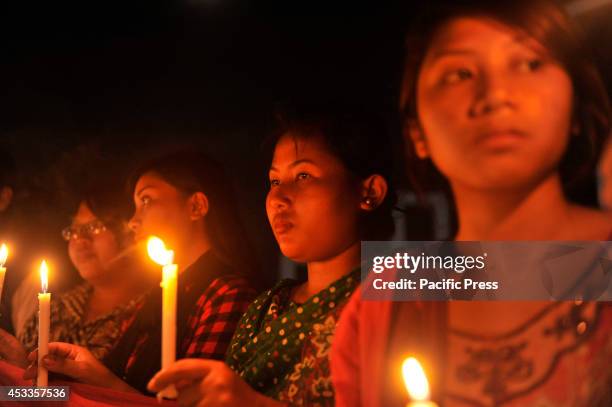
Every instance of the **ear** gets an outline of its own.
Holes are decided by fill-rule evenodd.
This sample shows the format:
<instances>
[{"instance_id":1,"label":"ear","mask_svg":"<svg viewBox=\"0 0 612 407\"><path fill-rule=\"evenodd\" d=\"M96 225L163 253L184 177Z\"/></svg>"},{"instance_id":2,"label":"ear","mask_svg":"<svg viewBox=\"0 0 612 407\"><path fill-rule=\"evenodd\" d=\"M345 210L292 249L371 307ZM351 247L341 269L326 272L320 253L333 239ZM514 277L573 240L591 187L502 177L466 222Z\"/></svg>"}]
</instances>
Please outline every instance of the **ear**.
<instances>
[{"instance_id":1,"label":"ear","mask_svg":"<svg viewBox=\"0 0 612 407\"><path fill-rule=\"evenodd\" d=\"M386 179L382 176L377 174L374 174L362 181L361 188L361 196L360 209L367 211L371 211L377 208L384 200L387 194L388 186Z\"/></svg>"},{"instance_id":2,"label":"ear","mask_svg":"<svg viewBox=\"0 0 612 407\"><path fill-rule=\"evenodd\" d=\"M195 192L189 199L189 203L190 219L194 221L205 217L209 209L209 205L207 196L201 192Z\"/></svg>"},{"instance_id":3,"label":"ear","mask_svg":"<svg viewBox=\"0 0 612 407\"><path fill-rule=\"evenodd\" d=\"M5 186L0 189L0 212L2 212L6 210L10 205L12 200L13 194L13 190L11 187Z\"/></svg>"},{"instance_id":4,"label":"ear","mask_svg":"<svg viewBox=\"0 0 612 407\"><path fill-rule=\"evenodd\" d=\"M412 143L412 144L417 155L420 159L425 159L429 157L429 151L425 135L419 123L415 120L407 120L404 126L404 136L407 143Z\"/></svg>"}]
</instances>

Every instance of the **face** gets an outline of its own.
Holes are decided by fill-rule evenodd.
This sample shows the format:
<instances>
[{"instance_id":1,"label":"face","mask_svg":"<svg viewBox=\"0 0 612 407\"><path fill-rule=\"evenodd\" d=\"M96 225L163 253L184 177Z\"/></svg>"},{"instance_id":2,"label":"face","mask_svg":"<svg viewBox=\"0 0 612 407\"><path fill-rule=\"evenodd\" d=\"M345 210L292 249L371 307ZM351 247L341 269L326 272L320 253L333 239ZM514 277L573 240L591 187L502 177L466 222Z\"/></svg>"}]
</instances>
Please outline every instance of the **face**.
<instances>
[{"instance_id":1,"label":"face","mask_svg":"<svg viewBox=\"0 0 612 407\"><path fill-rule=\"evenodd\" d=\"M113 264L118 260L118 256L120 252L120 247L114 235L100 223L99 219L94 215L85 203L81 203L73 220L70 229L76 232L69 241L68 246L69 257L81 276L88 281L108 277L109 272L113 271Z\"/></svg>"},{"instance_id":2,"label":"face","mask_svg":"<svg viewBox=\"0 0 612 407\"><path fill-rule=\"evenodd\" d=\"M182 247L189 238L190 231L193 226L190 217L188 200L183 193L154 173L150 172L142 175L137 181L134 192L135 212L129 223L130 228L134 231L136 241L142 241L153 235L160 237L168 247L177 248Z\"/></svg>"},{"instance_id":3,"label":"face","mask_svg":"<svg viewBox=\"0 0 612 407\"><path fill-rule=\"evenodd\" d=\"M487 18L457 18L446 23L435 36L425 57L417 82L417 101L420 130L426 151L439 170L454 184L483 189L525 187L555 173L568 143L571 123L573 94L571 81L566 71L552 59L543 47L517 30Z\"/></svg>"},{"instance_id":4,"label":"face","mask_svg":"<svg viewBox=\"0 0 612 407\"><path fill-rule=\"evenodd\" d=\"M354 181L339 159L332 155L321 138L317 137L302 138L287 134L280 138L276 146L269 173L270 187L266 202L267 215L275 236L284 255L298 262L322 261L332 258L348 248L358 240L357 225L360 207L360 195Z\"/></svg>"}]
</instances>

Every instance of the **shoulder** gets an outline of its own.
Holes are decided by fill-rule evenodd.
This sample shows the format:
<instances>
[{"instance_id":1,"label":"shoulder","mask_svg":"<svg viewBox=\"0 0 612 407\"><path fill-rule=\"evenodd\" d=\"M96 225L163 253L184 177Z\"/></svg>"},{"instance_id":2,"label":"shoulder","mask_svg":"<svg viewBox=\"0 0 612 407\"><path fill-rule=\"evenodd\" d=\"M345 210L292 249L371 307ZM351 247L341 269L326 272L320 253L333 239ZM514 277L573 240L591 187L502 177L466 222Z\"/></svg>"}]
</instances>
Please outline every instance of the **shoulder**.
<instances>
[{"instance_id":1,"label":"shoulder","mask_svg":"<svg viewBox=\"0 0 612 407\"><path fill-rule=\"evenodd\" d=\"M575 229L578 235L576 237L580 240L612 240L612 211L604 211L597 209L575 205L571 207L573 223L577 228Z\"/></svg>"},{"instance_id":2,"label":"shoulder","mask_svg":"<svg viewBox=\"0 0 612 407\"><path fill-rule=\"evenodd\" d=\"M255 297L256 293L247 280L240 276L234 275L224 275L214 279L206 289L200 296L197 302L197 308L220 307L229 307L233 309L239 309L243 312L248 305Z\"/></svg>"}]
</instances>

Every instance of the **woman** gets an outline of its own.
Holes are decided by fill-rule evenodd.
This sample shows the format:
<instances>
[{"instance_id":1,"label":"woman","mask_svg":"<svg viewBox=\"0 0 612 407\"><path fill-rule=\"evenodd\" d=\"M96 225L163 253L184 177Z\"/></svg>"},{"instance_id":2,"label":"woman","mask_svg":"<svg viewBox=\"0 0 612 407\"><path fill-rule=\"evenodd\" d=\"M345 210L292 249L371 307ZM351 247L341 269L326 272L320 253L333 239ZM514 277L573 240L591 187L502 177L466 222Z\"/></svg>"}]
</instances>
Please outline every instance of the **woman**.
<instances>
[{"instance_id":1,"label":"woman","mask_svg":"<svg viewBox=\"0 0 612 407\"><path fill-rule=\"evenodd\" d=\"M442 9L408 46L401 105L415 169L419 158L432 176L414 175L415 181L441 179L453 195L458 223L455 240L607 240L612 230L612 217L607 213L573 204L565 195L590 172L610 129L610 104L597 71L585 56L568 17L550 1L498 2ZM393 388L391 374L399 378L399 370L389 368L392 358L398 356L398 338L405 337L434 360L446 354L433 370L437 370L436 397L448 406L526 406L547 405L564 406L609 405L612 349L611 337L612 317L609 305L589 303L500 302L400 303L370 303L354 298L347 308L333 351L332 369L338 392L338 405L403 405L406 401L405 389ZM378 376L383 377L374 386L364 387L365 381Z\"/></svg>"},{"instance_id":2,"label":"woman","mask_svg":"<svg viewBox=\"0 0 612 407\"><path fill-rule=\"evenodd\" d=\"M249 307L240 323L228 352L225 364L203 360L183 360L158 374L150 383L150 389L158 390L174 382L180 391L179 402L185 405L209 405L242 406L251 403L258 405L334 405L334 393L330 380L328 356L339 313L360 280L360 240L387 238L394 232L391 209L395 201L395 193L388 183L390 154L382 129L363 112L317 111L304 109L292 116L285 115L275 139L275 147L269 172L270 186L266 203L267 216L283 255L307 265L307 280L302 283L291 280L284 280L258 297Z\"/></svg>"},{"instance_id":3,"label":"woman","mask_svg":"<svg viewBox=\"0 0 612 407\"><path fill-rule=\"evenodd\" d=\"M177 358L194 357L222 359L239 320L254 295L245 277L255 266L242 228L238 221L230 185L220 165L202 153L184 151L167 155L152 161L136 171L132 188L136 210L129 223L137 241L142 242L150 235L159 236L175 253L174 261L179 267L177 318ZM105 365L99 362L84 348L61 343L50 343L49 358L44 360L50 371L64 374L82 382L119 390L146 392L146 384L160 367L161 333L161 290L157 288L149 293L137 316L112 352L104 360ZM26 373L27 377L36 374L31 370Z\"/></svg>"},{"instance_id":4,"label":"woman","mask_svg":"<svg viewBox=\"0 0 612 407\"><path fill-rule=\"evenodd\" d=\"M113 192L110 183L92 182L93 187L83 194L70 225L61 232L68 245L68 253L83 282L68 292L52 296L50 340L66 342L86 347L96 359L101 360L114 348L124 331L123 326L133 318L142 302L143 294L152 284L152 279L143 277L143 268L127 250L133 241L126 225L129 206L122 203L122 195ZM19 340L2 331L3 344L0 348L3 358L21 367L27 366L26 353L36 348L38 339L37 314L30 317L18 336Z\"/></svg>"}]
</instances>

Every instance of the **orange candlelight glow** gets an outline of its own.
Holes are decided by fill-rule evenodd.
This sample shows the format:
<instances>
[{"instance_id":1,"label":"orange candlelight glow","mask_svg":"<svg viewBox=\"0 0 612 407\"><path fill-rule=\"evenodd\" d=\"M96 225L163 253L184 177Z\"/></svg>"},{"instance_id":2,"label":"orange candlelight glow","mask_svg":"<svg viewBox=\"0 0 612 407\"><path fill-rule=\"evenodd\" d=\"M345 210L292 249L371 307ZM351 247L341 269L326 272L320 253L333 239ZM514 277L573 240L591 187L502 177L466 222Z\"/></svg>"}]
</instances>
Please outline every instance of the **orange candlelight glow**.
<instances>
[{"instance_id":1,"label":"orange candlelight glow","mask_svg":"<svg viewBox=\"0 0 612 407\"><path fill-rule=\"evenodd\" d=\"M0 248L0 267L3 267L8 257L8 249L6 245L6 244L3 243Z\"/></svg>"},{"instance_id":2,"label":"orange candlelight glow","mask_svg":"<svg viewBox=\"0 0 612 407\"><path fill-rule=\"evenodd\" d=\"M41 282L42 293L46 293L48 289L48 268L45 260L44 259L41 263L39 270L40 274Z\"/></svg>"},{"instance_id":3,"label":"orange candlelight glow","mask_svg":"<svg viewBox=\"0 0 612 407\"><path fill-rule=\"evenodd\" d=\"M172 264L173 260L174 254L172 250L167 250L165 245L163 241L159 238L155 236L150 236L147 242L147 249L149 257L156 263L162 266Z\"/></svg>"},{"instance_id":4,"label":"orange candlelight glow","mask_svg":"<svg viewBox=\"0 0 612 407\"><path fill-rule=\"evenodd\" d=\"M410 357L403 362L402 371L405 385L411 399L415 401L428 401L430 397L430 392L428 380L422 367L416 358Z\"/></svg>"}]
</instances>

